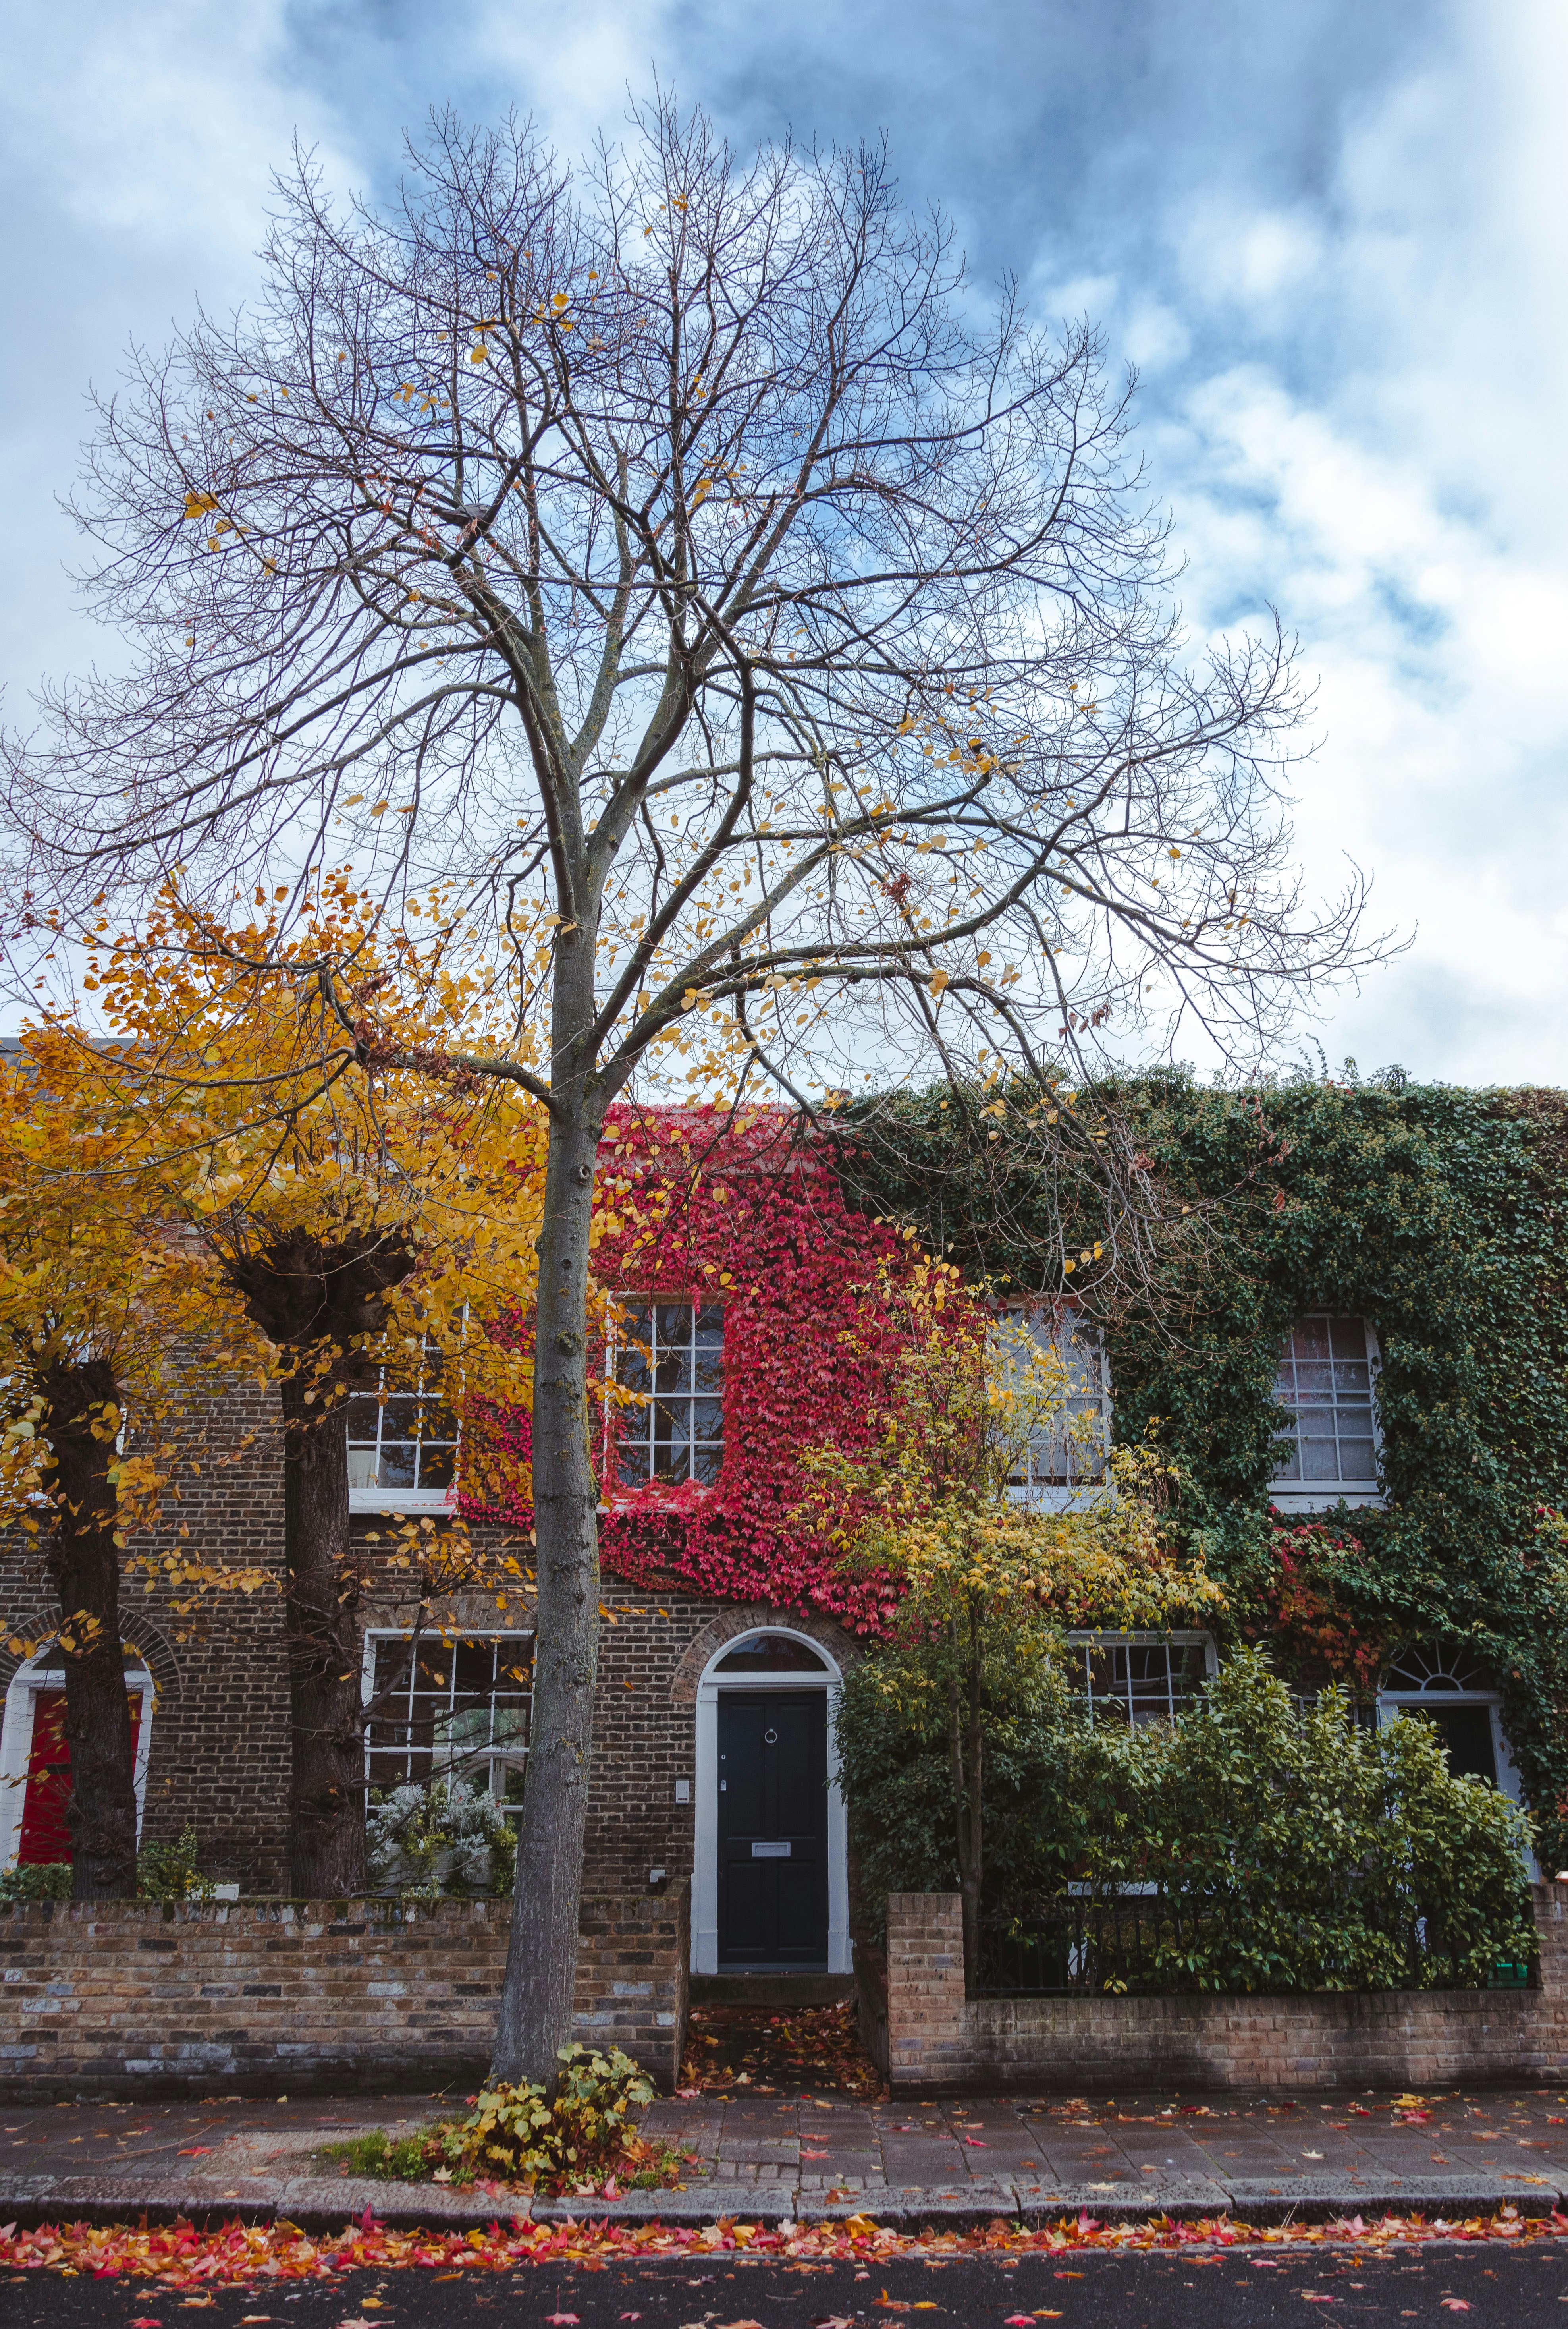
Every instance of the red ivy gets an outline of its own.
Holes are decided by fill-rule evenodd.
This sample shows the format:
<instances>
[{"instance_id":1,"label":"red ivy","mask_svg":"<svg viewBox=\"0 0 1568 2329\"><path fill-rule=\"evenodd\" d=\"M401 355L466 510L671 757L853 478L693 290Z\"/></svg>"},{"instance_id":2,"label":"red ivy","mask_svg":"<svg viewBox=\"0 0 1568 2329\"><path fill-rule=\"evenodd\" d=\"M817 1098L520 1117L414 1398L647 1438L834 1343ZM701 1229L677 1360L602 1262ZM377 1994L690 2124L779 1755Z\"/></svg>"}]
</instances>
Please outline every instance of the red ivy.
<instances>
[{"instance_id":1,"label":"red ivy","mask_svg":"<svg viewBox=\"0 0 1568 2329\"><path fill-rule=\"evenodd\" d=\"M1270 1534L1274 1572L1266 1590L1269 1616L1267 1627L1291 1658L1317 1665L1359 1693L1374 1689L1394 1645L1392 1638L1350 1608L1341 1570L1362 1561L1364 1548L1357 1537L1334 1532L1322 1523L1302 1522L1286 1527L1276 1521Z\"/></svg>"},{"instance_id":2,"label":"red ivy","mask_svg":"<svg viewBox=\"0 0 1568 2329\"><path fill-rule=\"evenodd\" d=\"M811 1445L865 1446L884 1368L899 1332L878 1284L884 1265L897 1278L915 1255L895 1229L845 1208L831 1164L794 1140L790 1118L763 1110L732 1127L710 1108L654 1114L629 1109L614 1112L600 1156L597 1277L607 1288L630 1295L724 1304L724 1462L715 1485L618 1482L614 1410L600 1454L606 1504L600 1546L606 1570L644 1590L678 1582L704 1596L827 1612L860 1633L885 1633L895 1606L886 1579L846 1573L831 1546L794 1519L805 1491L799 1454ZM526 1416L502 1427L514 1452L525 1457ZM488 1516L527 1526L529 1516L516 1508Z\"/></svg>"}]
</instances>

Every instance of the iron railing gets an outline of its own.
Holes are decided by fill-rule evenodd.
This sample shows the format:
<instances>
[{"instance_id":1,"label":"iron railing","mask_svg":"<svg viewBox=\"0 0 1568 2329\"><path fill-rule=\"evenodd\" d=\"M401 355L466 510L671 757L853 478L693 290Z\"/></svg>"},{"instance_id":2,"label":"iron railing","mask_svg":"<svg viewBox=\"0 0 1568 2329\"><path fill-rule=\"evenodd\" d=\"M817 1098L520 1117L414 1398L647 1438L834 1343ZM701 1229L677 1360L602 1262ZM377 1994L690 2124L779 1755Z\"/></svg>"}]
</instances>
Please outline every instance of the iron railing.
<instances>
[{"instance_id":1,"label":"iron railing","mask_svg":"<svg viewBox=\"0 0 1568 2329\"><path fill-rule=\"evenodd\" d=\"M1093 1896L1075 1891L1050 1903L1045 1911L1022 1918L994 1917L982 1922L977 1994L998 1997L1209 1992L1286 1992L1300 1988L1358 1990L1370 1986L1363 1977L1325 1978L1304 1984L1257 1957L1235 1910L1140 1890ZM1377 1985L1415 1989L1470 1987L1515 1988L1529 1986L1533 1970L1527 1963L1499 1960L1480 1985L1462 1974L1460 1958L1419 1920L1394 1935L1398 1980ZM1228 1963L1235 1969L1228 1978L1221 1969ZM1233 1930L1240 1946L1226 1947Z\"/></svg>"}]
</instances>

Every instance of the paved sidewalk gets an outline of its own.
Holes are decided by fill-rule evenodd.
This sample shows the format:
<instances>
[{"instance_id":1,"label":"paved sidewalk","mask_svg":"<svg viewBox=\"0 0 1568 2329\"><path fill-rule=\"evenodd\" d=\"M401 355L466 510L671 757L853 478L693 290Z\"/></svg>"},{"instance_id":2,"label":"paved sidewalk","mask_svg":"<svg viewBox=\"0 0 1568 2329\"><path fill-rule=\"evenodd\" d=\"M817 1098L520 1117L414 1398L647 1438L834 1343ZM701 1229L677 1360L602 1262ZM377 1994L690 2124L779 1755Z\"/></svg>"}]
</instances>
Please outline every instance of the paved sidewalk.
<instances>
[{"instance_id":1,"label":"paved sidewalk","mask_svg":"<svg viewBox=\"0 0 1568 2329\"><path fill-rule=\"evenodd\" d=\"M870 2106L833 2095L709 2095L656 2103L643 2129L698 2154L686 2190L534 2203L535 2216L806 2220L863 2211L889 2225L1056 2215L1084 2209L1097 2217L1231 2214L1253 2221L1407 2212L1456 2219L1512 2205L1543 2214L1568 2198L1568 2096L1551 2088L1430 2097L1418 2113L1386 2094L1246 2100L1030 2098ZM205 2104L0 2106L0 2220L249 2215L334 2230L367 2208L384 2221L468 2224L529 2210L517 2196L355 2180L319 2155L323 2145L376 2126L407 2131L461 2105L457 2095L269 2102L216 2098Z\"/></svg>"}]
</instances>

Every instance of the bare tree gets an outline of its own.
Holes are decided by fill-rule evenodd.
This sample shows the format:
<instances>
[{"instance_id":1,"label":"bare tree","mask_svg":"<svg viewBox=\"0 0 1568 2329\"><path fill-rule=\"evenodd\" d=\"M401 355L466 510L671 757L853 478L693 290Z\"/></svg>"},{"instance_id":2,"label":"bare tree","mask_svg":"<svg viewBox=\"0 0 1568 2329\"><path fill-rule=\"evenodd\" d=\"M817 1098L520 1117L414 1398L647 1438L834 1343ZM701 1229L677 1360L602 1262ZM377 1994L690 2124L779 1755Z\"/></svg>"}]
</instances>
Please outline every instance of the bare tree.
<instances>
[{"instance_id":1,"label":"bare tree","mask_svg":"<svg viewBox=\"0 0 1568 2329\"><path fill-rule=\"evenodd\" d=\"M523 126L477 133L439 118L390 209L333 205L305 159L280 184L258 313L197 323L163 356L135 351L122 391L105 402L79 515L96 544L92 602L136 642L133 674L58 693L50 738L18 762L10 797L33 899L129 897L176 863L211 895L287 863L301 881L341 850L397 898L439 876L512 983L512 1041L465 1064L521 1083L549 1110L550 1146L538 1292L534 1431L540 1644L512 1940L493 2067L550 2080L569 2023L596 1653L596 1493L586 1427L589 1216L604 1111L624 1088L732 1092L759 1075L812 1111L882 1074L1009 1061L1050 1109L1055 1061L1109 1023L1123 1046L1156 1011L1171 1030L1194 1013L1229 1053L1254 1046L1318 981L1354 967L1359 881L1326 911L1303 910L1290 868L1282 771L1300 707L1280 632L1188 648L1166 594L1164 532L1125 453L1130 387L1109 384L1091 328L1036 329L1010 288L979 300L941 219L902 211L881 148L737 156L663 98L572 173Z\"/></svg>"}]
</instances>

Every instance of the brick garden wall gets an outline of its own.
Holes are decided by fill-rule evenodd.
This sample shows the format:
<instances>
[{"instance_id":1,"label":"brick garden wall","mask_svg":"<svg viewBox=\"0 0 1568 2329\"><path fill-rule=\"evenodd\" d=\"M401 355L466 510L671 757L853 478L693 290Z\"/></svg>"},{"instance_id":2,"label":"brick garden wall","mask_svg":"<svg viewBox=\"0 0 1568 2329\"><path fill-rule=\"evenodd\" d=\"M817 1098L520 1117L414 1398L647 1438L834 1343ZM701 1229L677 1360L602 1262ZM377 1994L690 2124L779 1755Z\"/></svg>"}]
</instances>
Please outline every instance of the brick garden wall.
<instances>
[{"instance_id":1,"label":"brick garden wall","mask_svg":"<svg viewBox=\"0 0 1568 2329\"><path fill-rule=\"evenodd\" d=\"M42 1905L0 1911L0 2096L21 2100L96 2095L136 2098L236 2092L262 2094L471 2089L486 2069L509 1938L510 1904L493 1901L311 1903L271 1899L174 1911L136 1903ZM574 2032L587 2045L620 2044L668 2091L678 2076L686 2018L690 1942L686 1887L673 1884L666 1894L584 1899Z\"/></svg>"},{"instance_id":2,"label":"brick garden wall","mask_svg":"<svg viewBox=\"0 0 1568 2329\"><path fill-rule=\"evenodd\" d=\"M1069 1996L1035 1999L966 1998L960 1898L955 1894L896 1894L888 1897L885 1970L874 1953L859 1953L862 2032L897 2092L1014 2089L1117 2089L1133 2082L1189 2089L1391 2085L1412 2089L1568 2072L1568 1883L1533 1887L1540 1946L1538 1986L1526 1991L1447 1991L1267 1996Z\"/></svg>"}]
</instances>

